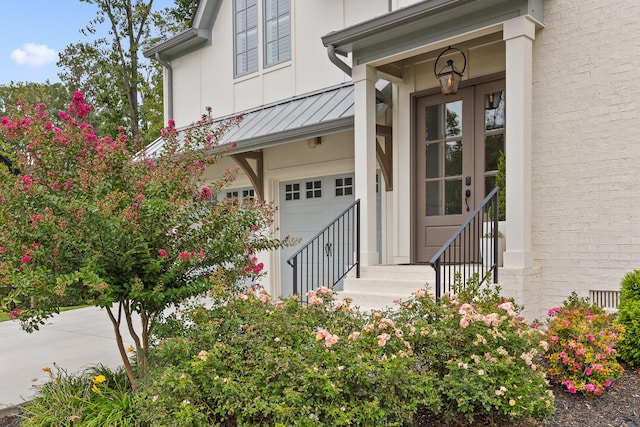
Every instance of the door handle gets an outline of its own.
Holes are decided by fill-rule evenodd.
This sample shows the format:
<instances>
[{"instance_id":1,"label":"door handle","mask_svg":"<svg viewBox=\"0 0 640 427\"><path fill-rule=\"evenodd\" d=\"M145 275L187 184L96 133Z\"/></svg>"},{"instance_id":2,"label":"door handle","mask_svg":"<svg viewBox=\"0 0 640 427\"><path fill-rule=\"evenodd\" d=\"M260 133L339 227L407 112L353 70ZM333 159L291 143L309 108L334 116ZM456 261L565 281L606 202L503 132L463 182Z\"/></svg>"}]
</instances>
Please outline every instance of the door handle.
<instances>
[{"instance_id":1,"label":"door handle","mask_svg":"<svg viewBox=\"0 0 640 427\"><path fill-rule=\"evenodd\" d=\"M471 190L469 189L468 188L465 192L465 197L466 211L469 212L470 210L469 202L468 201L471 195ZM470 179L470 177L466 177L469 179Z\"/></svg>"}]
</instances>

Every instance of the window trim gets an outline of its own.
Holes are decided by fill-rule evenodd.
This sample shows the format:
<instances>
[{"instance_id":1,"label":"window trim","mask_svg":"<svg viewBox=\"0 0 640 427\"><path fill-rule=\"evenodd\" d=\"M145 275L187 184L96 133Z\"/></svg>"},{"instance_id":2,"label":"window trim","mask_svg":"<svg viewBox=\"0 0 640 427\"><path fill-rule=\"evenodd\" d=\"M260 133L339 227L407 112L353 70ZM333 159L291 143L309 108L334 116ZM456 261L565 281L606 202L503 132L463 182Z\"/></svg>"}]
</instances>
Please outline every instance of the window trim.
<instances>
[{"instance_id":1,"label":"window trim","mask_svg":"<svg viewBox=\"0 0 640 427\"><path fill-rule=\"evenodd\" d=\"M233 53L233 68L234 78L238 78L244 76L254 73L260 70L260 57L259 59L260 51L260 40L257 41L256 54L256 64L255 69L247 69L248 70L240 73L238 71L238 51L237 40L239 32L237 30L237 14L238 12L236 4L236 0L233 0ZM256 22L255 28L258 35L259 33L259 22L260 24L258 5L258 0L247 0L247 2L251 2L255 4ZM246 41L247 39L246 35L248 31L248 27L244 29L245 39ZM244 54L248 56L248 49ZM248 10L250 5L243 10ZM245 27L247 23L248 19L245 22Z\"/></svg>"},{"instance_id":2,"label":"window trim","mask_svg":"<svg viewBox=\"0 0 640 427\"><path fill-rule=\"evenodd\" d=\"M262 18L261 22L263 26L262 34L263 38L262 42L263 62L263 70L286 62L292 60L292 24L291 1L287 0L289 4L289 13L288 11L289 19L288 33L289 41L289 54L287 58L281 59L269 64L267 63L268 59L267 50L267 26L266 3L269 0L262 0ZM275 19L277 24L278 19L283 15L277 15ZM278 58L280 55L280 50L278 46ZM279 36L277 39L278 43L281 39ZM277 27L279 32L280 27Z\"/></svg>"}]
</instances>

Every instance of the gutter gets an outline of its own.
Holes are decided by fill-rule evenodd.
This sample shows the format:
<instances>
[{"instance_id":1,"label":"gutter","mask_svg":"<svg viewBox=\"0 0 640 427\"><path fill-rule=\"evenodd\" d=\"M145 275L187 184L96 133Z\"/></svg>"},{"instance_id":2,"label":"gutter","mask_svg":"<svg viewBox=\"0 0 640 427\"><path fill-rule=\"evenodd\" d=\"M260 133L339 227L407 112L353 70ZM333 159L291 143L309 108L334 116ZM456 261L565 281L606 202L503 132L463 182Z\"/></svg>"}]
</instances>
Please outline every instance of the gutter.
<instances>
[{"instance_id":1,"label":"gutter","mask_svg":"<svg viewBox=\"0 0 640 427\"><path fill-rule=\"evenodd\" d=\"M157 61L163 66L164 66L167 71L167 116L166 121L173 119L173 72L172 67L170 63L162 59L159 52L156 52L154 58Z\"/></svg>"},{"instance_id":2,"label":"gutter","mask_svg":"<svg viewBox=\"0 0 640 427\"><path fill-rule=\"evenodd\" d=\"M328 56L330 61L339 68L346 74L350 77L352 77L352 68L343 61L338 58L336 52L334 44L327 44L327 50ZM392 100L378 89L376 87L376 96L377 100L389 106L393 105L392 104Z\"/></svg>"}]
</instances>

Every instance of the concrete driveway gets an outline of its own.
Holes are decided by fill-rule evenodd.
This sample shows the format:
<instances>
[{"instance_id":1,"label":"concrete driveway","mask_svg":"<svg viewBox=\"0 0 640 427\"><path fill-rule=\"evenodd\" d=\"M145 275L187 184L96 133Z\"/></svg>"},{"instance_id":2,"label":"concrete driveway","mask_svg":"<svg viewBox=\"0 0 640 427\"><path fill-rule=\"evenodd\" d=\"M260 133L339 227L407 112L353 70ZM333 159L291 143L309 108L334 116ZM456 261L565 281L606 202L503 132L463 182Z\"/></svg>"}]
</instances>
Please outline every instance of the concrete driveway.
<instances>
[{"instance_id":1,"label":"concrete driveway","mask_svg":"<svg viewBox=\"0 0 640 427\"><path fill-rule=\"evenodd\" d=\"M70 373L76 373L97 364L103 364L110 367L116 367L123 364L117 349L113 328L105 310L95 307L90 307L63 312L51 319L37 331L30 334L22 330L18 322L10 321L0 323L0 409L21 403L32 398L38 386L49 379L48 374L42 370L49 366L55 373L54 364ZM126 347L133 343L127 339L128 333L125 325L123 332Z\"/></svg>"}]
</instances>

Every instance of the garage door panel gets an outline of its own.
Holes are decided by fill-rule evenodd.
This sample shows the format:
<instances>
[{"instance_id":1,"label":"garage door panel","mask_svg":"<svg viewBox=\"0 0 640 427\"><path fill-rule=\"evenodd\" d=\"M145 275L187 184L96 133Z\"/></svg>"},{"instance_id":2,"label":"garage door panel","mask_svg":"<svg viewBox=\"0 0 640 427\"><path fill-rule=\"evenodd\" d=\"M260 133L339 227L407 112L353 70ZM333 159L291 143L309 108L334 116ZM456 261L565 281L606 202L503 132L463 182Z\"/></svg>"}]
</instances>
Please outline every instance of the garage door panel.
<instances>
[{"instance_id":1,"label":"garage door panel","mask_svg":"<svg viewBox=\"0 0 640 427\"><path fill-rule=\"evenodd\" d=\"M290 235L301 240L296 246L285 248L281 251L281 275L282 279L281 288L283 297L293 294L293 272L291 266L287 264L286 260L304 245L341 212L354 201L353 188L353 175L336 175L280 183L280 202L279 207L281 236ZM339 244L333 242L333 237L328 237L315 248L315 259L310 259L308 265L298 268L304 268L304 272L319 276L319 283L314 283L315 286L329 285L328 278L334 271L341 268L335 263L339 262L335 256L336 248Z\"/></svg>"}]
</instances>

